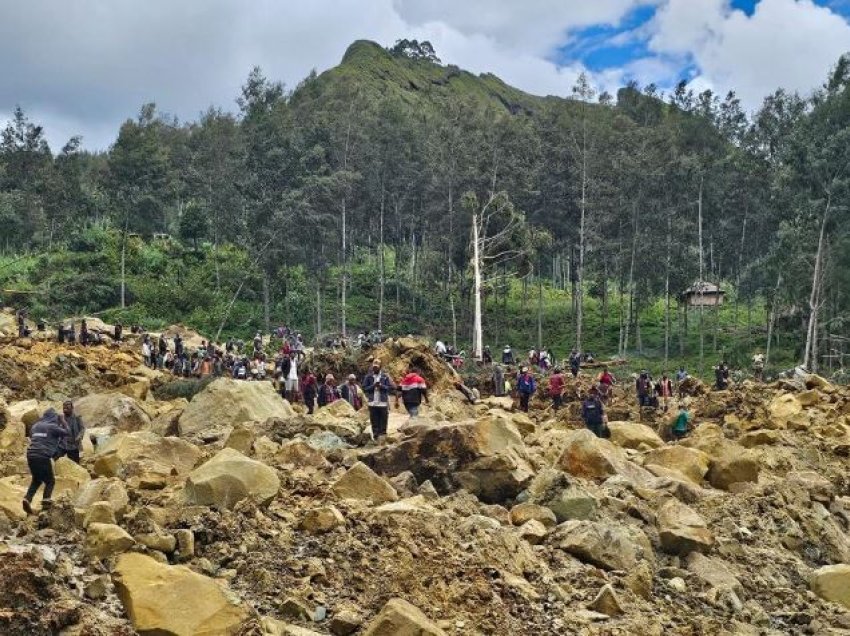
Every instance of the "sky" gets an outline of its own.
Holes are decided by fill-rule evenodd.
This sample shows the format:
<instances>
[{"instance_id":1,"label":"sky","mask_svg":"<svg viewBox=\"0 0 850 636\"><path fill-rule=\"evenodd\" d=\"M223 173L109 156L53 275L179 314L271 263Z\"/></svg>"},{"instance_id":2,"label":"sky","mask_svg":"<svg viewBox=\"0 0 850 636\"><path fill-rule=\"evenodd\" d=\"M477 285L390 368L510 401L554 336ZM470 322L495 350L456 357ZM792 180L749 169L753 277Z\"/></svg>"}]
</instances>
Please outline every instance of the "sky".
<instances>
[{"instance_id":1,"label":"sky","mask_svg":"<svg viewBox=\"0 0 850 636\"><path fill-rule=\"evenodd\" d=\"M697 91L709 88L721 94L734 89L748 110L756 110L764 97L780 87L805 94L821 85L840 55L850 51L850 0L300 0L73 0L31 0L0 3L0 55L4 75L0 87L0 122L19 104L33 121L44 126L52 149L57 152L72 135L82 135L85 149L105 150L113 143L121 122L136 115L142 103L155 101L159 109L184 121L195 119L211 105L233 111L240 87L252 67L259 64L267 76L292 88L313 69L319 72L338 64L347 46L356 39L370 39L387 46L404 37L430 40L441 60L478 73L493 72L509 83L534 94L569 95L580 73L586 72L597 89L612 92L630 80L668 90L683 78Z\"/></svg>"}]
</instances>

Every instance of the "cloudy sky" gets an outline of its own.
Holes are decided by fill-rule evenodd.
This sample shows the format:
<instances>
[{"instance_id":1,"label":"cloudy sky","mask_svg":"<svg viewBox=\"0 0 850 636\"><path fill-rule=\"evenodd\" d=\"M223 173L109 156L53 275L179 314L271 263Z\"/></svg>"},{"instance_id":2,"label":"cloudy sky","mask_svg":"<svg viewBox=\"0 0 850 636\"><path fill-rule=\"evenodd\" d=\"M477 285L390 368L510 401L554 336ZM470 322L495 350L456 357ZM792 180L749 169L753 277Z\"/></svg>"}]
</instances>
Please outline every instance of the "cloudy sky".
<instances>
[{"instance_id":1,"label":"cloudy sky","mask_svg":"<svg viewBox=\"0 0 850 636\"><path fill-rule=\"evenodd\" d=\"M292 87L312 69L321 71L336 64L352 40L366 38L387 45L402 37L430 39L442 60L478 72L490 72L531 93L567 95L580 71L588 71L598 87L613 91L629 79L670 87L684 77L697 89L736 90L748 108L756 108L764 96L780 86L806 93L821 83L840 54L850 51L850 0L301 0L73 0L30 0L0 5L0 50L4 81L0 83L0 116L4 121L17 104L34 120L45 125L52 148L57 149L72 135L81 134L88 149L105 149L113 142L118 126L148 100L183 120L192 119L211 105L233 110L240 85L253 65L260 65L267 75Z\"/></svg>"}]
</instances>

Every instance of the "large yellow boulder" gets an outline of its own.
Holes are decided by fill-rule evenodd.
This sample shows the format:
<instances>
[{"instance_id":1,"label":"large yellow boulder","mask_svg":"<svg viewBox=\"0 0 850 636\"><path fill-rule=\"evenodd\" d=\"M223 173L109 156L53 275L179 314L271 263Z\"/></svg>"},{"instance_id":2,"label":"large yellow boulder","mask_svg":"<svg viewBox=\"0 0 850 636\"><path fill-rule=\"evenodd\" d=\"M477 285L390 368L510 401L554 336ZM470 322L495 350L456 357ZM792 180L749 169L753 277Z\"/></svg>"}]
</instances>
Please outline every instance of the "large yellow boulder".
<instances>
[{"instance_id":1,"label":"large yellow boulder","mask_svg":"<svg viewBox=\"0 0 850 636\"><path fill-rule=\"evenodd\" d=\"M588 428L569 432L567 437L563 452L556 463L556 467L578 477L602 480L614 475L620 475L636 483L646 483L652 479L652 475L639 466L628 460L623 450L606 439L597 438Z\"/></svg>"},{"instance_id":2,"label":"large yellow boulder","mask_svg":"<svg viewBox=\"0 0 850 636\"><path fill-rule=\"evenodd\" d=\"M109 477L121 477L148 472L158 472L164 475L189 473L201 456L200 449L186 440L172 437L162 437L149 431L141 431L127 434L119 434L112 437L103 445L98 447L93 468L96 474Z\"/></svg>"},{"instance_id":3,"label":"large yellow boulder","mask_svg":"<svg viewBox=\"0 0 850 636\"><path fill-rule=\"evenodd\" d=\"M85 551L89 557L99 559L107 558L128 550L135 544L134 540L127 532L117 525L109 523L101 523L93 522L86 527L86 536Z\"/></svg>"},{"instance_id":4,"label":"large yellow boulder","mask_svg":"<svg viewBox=\"0 0 850 636\"><path fill-rule=\"evenodd\" d=\"M235 634L250 614L244 605L233 602L215 580L197 573L184 566L172 566L163 564L150 557L136 553L126 553L119 556L112 574L118 596L135 630L143 635L206 636Z\"/></svg>"},{"instance_id":5,"label":"large yellow boulder","mask_svg":"<svg viewBox=\"0 0 850 636\"><path fill-rule=\"evenodd\" d=\"M772 425L776 427L783 428L787 425L788 421L801 413L803 406L797 396L792 393L787 393L775 397L770 403L768 407L769 418Z\"/></svg>"},{"instance_id":6,"label":"large yellow boulder","mask_svg":"<svg viewBox=\"0 0 850 636\"><path fill-rule=\"evenodd\" d=\"M837 564L822 567L816 570L811 576L811 588L821 598L838 603L850 610L850 564Z\"/></svg>"},{"instance_id":7,"label":"large yellow boulder","mask_svg":"<svg viewBox=\"0 0 850 636\"><path fill-rule=\"evenodd\" d=\"M230 508L243 499L250 497L257 499L260 503L265 504L275 497L280 487L280 481L276 472L266 464L250 458L231 448L225 448L211 459L190 473L187 479L184 491L187 501L193 504Z\"/></svg>"},{"instance_id":8,"label":"large yellow boulder","mask_svg":"<svg viewBox=\"0 0 850 636\"><path fill-rule=\"evenodd\" d=\"M264 421L272 417L284 418L293 417L295 414L290 404L277 393L270 382L258 381L243 381L226 378L218 378L193 397L180 416L178 424L180 436L193 435L211 427L230 426L251 421Z\"/></svg>"},{"instance_id":9,"label":"large yellow boulder","mask_svg":"<svg viewBox=\"0 0 850 636\"><path fill-rule=\"evenodd\" d=\"M84 483L76 494L72 505L84 512L96 502L107 502L117 518L121 518L126 511L129 504L129 498L125 487L119 479L111 478L99 478Z\"/></svg>"},{"instance_id":10,"label":"large yellow boulder","mask_svg":"<svg viewBox=\"0 0 850 636\"><path fill-rule=\"evenodd\" d=\"M385 605L379 613L370 623L367 627L364 636L445 636L445 632L434 623L418 608L405 600L398 598L392 598Z\"/></svg>"},{"instance_id":11,"label":"large yellow boulder","mask_svg":"<svg viewBox=\"0 0 850 636\"><path fill-rule=\"evenodd\" d=\"M607 424L611 433L611 441L615 444L624 448L636 449L651 448L657 448L664 446L664 442L654 430L648 426L640 423L624 421L614 421Z\"/></svg>"},{"instance_id":12,"label":"large yellow boulder","mask_svg":"<svg viewBox=\"0 0 850 636\"><path fill-rule=\"evenodd\" d=\"M648 467L656 465L669 470L674 470L681 474L695 484L701 485L710 465L710 458L703 451L678 445L671 445L650 451L644 455L644 465Z\"/></svg>"},{"instance_id":13,"label":"large yellow boulder","mask_svg":"<svg viewBox=\"0 0 850 636\"><path fill-rule=\"evenodd\" d=\"M333 484L333 492L342 499L350 499L367 500L376 505L398 500L398 495L394 487L384 479L378 475L362 462L357 462Z\"/></svg>"},{"instance_id":14,"label":"large yellow boulder","mask_svg":"<svg viewBox=\"0 0 850 636\"><path fill-rule=\"evenodd\" d=\"M662 503L657 512L656 519L662 549L669 553L683 556L695 551L707 552L714 543L714 535L707 527L705 520L695 511L683 503L675 499L671 498Z\"/></svg>"},{"instance_id":15,"label":"large yellow boulder","mask_svg":"<svg viewBox=\"0 0 850 636\"><path fill-rule=\"evenodd\" d=\"M118 393L109 393L107 394L90 394L75 401L74 406L75 414L79 415L87 427L113 427L119 431L131 432L140 430L150 425L150 418L134 398Z\"/></svg>"},{"instance_id":16,"label":"large yellow boulder","mask_svg":"<svg viewBox=\"0 0 850 636\"><path fill-rule=\"evenodd\" d=\"M14 478L4 478L0 480L0 515L5 514L9 519L14 520L24 519L27 516L22 507L22 499L27 489L14 482Z\"/></svg>"}]
</instances>

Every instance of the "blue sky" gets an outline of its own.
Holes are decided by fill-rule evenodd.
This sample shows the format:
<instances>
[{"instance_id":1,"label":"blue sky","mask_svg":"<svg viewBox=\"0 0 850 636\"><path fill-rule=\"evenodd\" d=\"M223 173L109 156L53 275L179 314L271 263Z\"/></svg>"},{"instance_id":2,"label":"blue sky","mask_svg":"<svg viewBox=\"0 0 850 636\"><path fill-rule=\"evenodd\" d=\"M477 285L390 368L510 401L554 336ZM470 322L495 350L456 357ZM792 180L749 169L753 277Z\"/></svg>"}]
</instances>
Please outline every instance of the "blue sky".
<instances>
[{"instance_id":1,"label":"blue sky","mask_svg":"<svg viewBox=\"0 0 850 636\"><path fill-rule=\"evenodd\" d=\"M548 58L561 67L579 64L592 73L598 74L613 73L621 80L648 80L660 85L669 87L681 79L690 80L700 75L700 64L693 54L686 53L669 58L650 49L650 44L653 34L652 26L657 13L666 4L649 0L645 3L639 3L621 16L617 22L597 24L571 31L565 38L566 42L554 50ZM850 0L804 0L801 4L811 3L815 6L826 10L850 23ZM665 68L667 72L652 78L636 76L627 70L637 62L647 60L666 61L670 64L655 64L653 68ZM726 0L728 13L741 12L748 20L753 20L761 0ZM846 50L850 53L850 39L846 44ZM695 6L693 11L697 13L701 10Z\"/></svg>"}]
</instances>

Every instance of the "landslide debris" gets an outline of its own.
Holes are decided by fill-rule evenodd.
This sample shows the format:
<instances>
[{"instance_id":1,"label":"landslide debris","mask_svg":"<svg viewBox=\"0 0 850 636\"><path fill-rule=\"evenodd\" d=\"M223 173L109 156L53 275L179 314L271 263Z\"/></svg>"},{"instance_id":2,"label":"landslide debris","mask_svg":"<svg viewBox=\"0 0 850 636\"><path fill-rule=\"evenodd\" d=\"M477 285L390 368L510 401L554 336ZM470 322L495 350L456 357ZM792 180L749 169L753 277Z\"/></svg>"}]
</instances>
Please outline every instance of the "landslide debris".
<instances>
[{"instance_id":1,"label":"landslide debris","mask_svg":"<svg viewBox=\"0 0 850 636\"><path fill-rule=\"evenodd\" d=\"M452 387L455 373L418 341L401 338L373 351L396 378L412 362L435 387L431 401L414 420L393 408L386 442L371 443L366 414L341 405L307 416L277 397L268 383L211 383L187 400L157 400L153 390L129 395L126 386L139 381L137 355L114 347L75 348L40 342L5 342L0 350L0 372L18 378L3 387L0 434L0 634L238 633L243 634L637 634L838 634L850 631L850 389L813 376L771 385L747 383L716 393L693 381L688 400L697 427L682 442L669 442L670 415L637 409L632 396L618 387L610 404L612 439L600 441L581 426L575 397L589 379L569 380L567 405L556 413L540 397L528 415L515 412L511 400L487 398L472 407ZM25 429L47 405L64 396L81 400L98 444L85 447L81 467L61 459L53 508L26 517L19 505L29 477L24 459ZM366 354L354 363L359 373L370 363Z\"/></svg>"}]
</instances>

